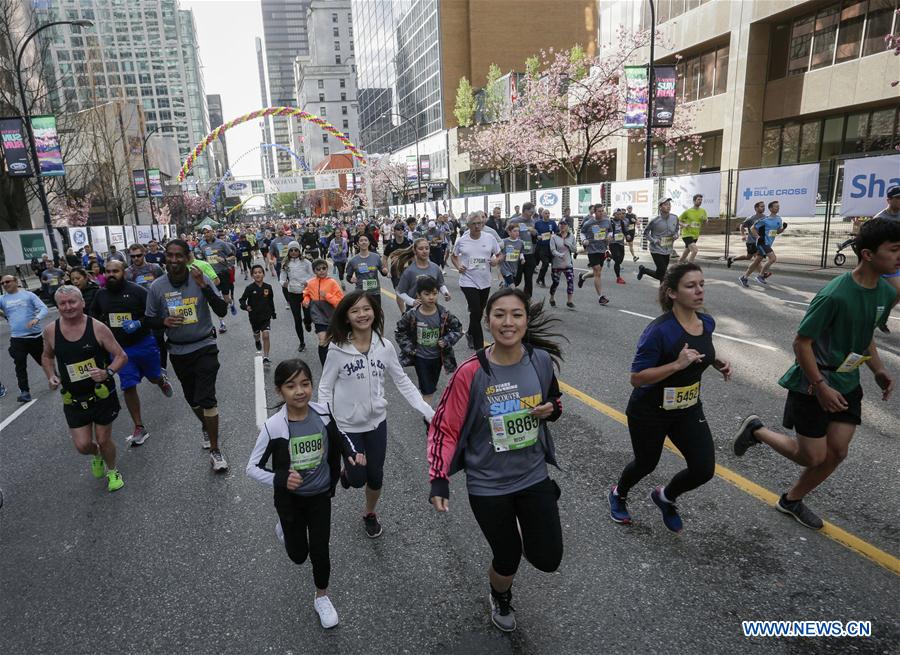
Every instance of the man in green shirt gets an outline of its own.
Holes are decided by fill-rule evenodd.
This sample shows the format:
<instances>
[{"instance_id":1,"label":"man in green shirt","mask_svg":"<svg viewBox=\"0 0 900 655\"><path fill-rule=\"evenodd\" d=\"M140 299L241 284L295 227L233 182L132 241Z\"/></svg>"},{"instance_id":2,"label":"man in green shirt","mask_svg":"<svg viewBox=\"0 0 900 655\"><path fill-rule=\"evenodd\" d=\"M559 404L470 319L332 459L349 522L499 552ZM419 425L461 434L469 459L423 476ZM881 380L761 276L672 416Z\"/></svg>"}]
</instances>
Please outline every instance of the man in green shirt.
<instances>
[{"instance_id":1,"label":"man in green shirt","mask_svg":"<svg viewBox=\"0 0 900 655\"><path fill-rule=\"evenodd\" d=\"M703 200L702 194L695 194L693 197L693 207L687 209L678 217L681 235L685 245L679 261L682 262L688 261L693 262L698 252L698 248L697 244L703 224L709 219L706 210L701 207Z\"/></svg>"},{"instance_id":2,"label":"man in green shirt","mask_svg":"<svg viewBox=\"0 0 900 655\"><path fill-rule=\"evenodd\" d=\"M823 521L802 502L804 497L829 477L846 456L857 425L861 423L862 388L858 369L864 363L872 372L886 402L895 386L879 355L873 337L875 326L886 320L895 291L881 276L900 270L900 223L884 219L872 219L862 227L854 247L860 262L855 269L834 279L815 296L799 326L793 345L796 361L778 382L788 390L782 425L798 434L796 439L764 427L758 416L750 415L742 422L733 444L735 456L742 456L749 447L762 443L805 468L795 483L779 500L775 507L807 527L821 530Z\"/></svg>"}]
</instances>

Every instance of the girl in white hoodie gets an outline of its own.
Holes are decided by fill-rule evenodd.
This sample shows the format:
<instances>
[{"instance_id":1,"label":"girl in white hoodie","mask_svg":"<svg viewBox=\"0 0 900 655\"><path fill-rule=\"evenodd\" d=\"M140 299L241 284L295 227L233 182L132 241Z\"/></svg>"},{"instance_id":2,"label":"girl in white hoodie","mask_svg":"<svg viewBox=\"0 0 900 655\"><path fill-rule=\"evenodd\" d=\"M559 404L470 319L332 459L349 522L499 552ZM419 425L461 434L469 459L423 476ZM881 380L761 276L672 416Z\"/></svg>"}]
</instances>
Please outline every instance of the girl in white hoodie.
<instances>
[{"instance_id":1,"label":"girl in white hoodie","mask_svg":"<svg viewBox=\"0 0 900 655\"><path fill-rule=\"evenodd\" d=\"M312 324L307 311L302 307L303 293L308 281L314 275L310 261L302 256L300 244L295 240L288 243L287 252L282 262L279 280L284 288L287 300L292 313L296 332L299 341L298 352L305 351L304 323Z\"/></svg>"},{"instance_id":2,"label":"girl in white hoodie","mask_svg":"<svg viewBox=\"0 0 900 655\"><path fill-rule=\"evenodd\" d=\"M368 538L378 538L383 530L374 511L381 493L387 438L386 414L387 402L384 396L385 377L388 373L408 403L430 421L434 413L401 367L394 344L382 336L384 317L381 306L364 291L355 291L346 295L336 308L327 334L330 344L318 391L319 403L329 408L339 429L348 435L358 452L366 455L366 466L356 465L345 458L341 481L342 487L366 488L365 528Z\"/></svg>"}]
</instances>

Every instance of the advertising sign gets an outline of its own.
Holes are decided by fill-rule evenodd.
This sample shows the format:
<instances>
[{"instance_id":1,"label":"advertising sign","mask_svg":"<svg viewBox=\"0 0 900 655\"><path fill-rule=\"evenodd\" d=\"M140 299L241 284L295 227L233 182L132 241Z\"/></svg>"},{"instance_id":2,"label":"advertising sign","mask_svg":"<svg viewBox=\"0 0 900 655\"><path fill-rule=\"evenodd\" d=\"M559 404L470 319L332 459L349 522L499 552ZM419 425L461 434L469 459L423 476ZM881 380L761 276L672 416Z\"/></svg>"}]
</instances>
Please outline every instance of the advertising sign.
<instances>
[{"instance_id":1,"label":"advertising sign","mask_svg":"<svg viewBox=\"0 0 900 655\"><path fill-rule=\"evenodd\" d=\"M488 217L492 214L494 208L499 207L501 211L501 217L506 217L507 213L506 210L506 198L505 194L494 194L487 196L487 206Z\"/></svg>"},{"instance_id":2,"label":"advertising sign","mask_svg":"<svg viewBox=\"0 0 900 655\"><path fill-rule=\"evenodd\" d=\"M339 188L340 186L339 174L333 173L323 173L315 176L315 188L322 190Z\"/></svg>"},{"instance_id":3,"label":"advertising sign","mask_svg":"<svg viewBox=\"0 0 900 655\"><path fill-rule=\"evenodd\" d=\"M101 254L108 252L108 246L106 230L104 226L90 227L91 241L94 251Z\"/></svg>"},{"instance_id":4,"label":"advertising sign","mask_svg":"<svg viewBox=\"0 0 900 655\"><path fill-rule=\"evenodd\" d=\"M652 126L657 127L672 127L675 109L676 89L676 66L654 66L654 81L655 91L653 105L653 117Z\"/></svg>"},{"instance_id":5,"label":"advertising sign","mask_svg":"<svg viewBox=\"0 0 900 655\"><path fill-rule=\"evenodd\" d=\"M122 226L108 226L109 240L109 246L115 246L120 251L125 249L125 238L123 228Z\"/></svg>"},{"instance_id":6,"label":"advertising sign","mask_svg":"<svg viewBox=\"0 0 900 655\"><path fill-rule=\"evenodd\" d=\"M525 203L531 201L531 193L527 191L525 192L517 192L509 194L509 213L510 217L517 213L521 213L521 206Z\"/></svg>"},{"instance_id":7,"label":"advertising sign","mask_svg":"<svg viewBox=\"0 0 900 655\"><path fill-rule=\"evenodd\" d=\"M225 183L225 197L238 197L242 195L246 195L250 193L250 181L243 181L233 180Z\"/></svg>"},{"instance_id":8,"label":"advertising sign","mask_svg":"<svg viewBox=\"0 0 900 655\"><path fill-rule=\"evenodd\" d=\"M624 128L644 128L647 124L648 96L648 74L646 66L625 66L625 78L626 90Z\"/></svg>"},{"instance_id":9,"label":"advertising sign","mask_svg":"<svg viewBox=\"0 0 900 655\"><path fill-rule=\"evenodd\" d=\"M701 207L707 211L707 215L711 218L720 216L721 178L721 172L705 173L707 174L677 176L666 178L665 183L665 192L664 197L672 197L672 213L679 215L686 209L693 206L693 196L698 193L704 196Z\"/></svg>"},{"instance_id":10,"label":"advertising sign","mask_svg":"<svg viewBox=\"0 0 900 655\"><path fill-rule=\"evenodd\" d=\"M873 216L886 207L886 190L891 186L900 184L900 155L883 156L849 159L844 162L844 173L841 200L841 216Z\"/></svg>"},{"instance_id":11,"label":"advertising sign","mask_svg":"<svg viewBox=\"0 0 900 655\"><path fill-rule=\"evenodd\" d=\"M147 183L144 171L142 170L133 170L133 176L135 191L136 198L147 198Z\"/></svg>"},{"instance_id":12,"label":"advertising sign","mask_svg":"<svg viewBox=\"0 0 900 655\"><path fill-rule=\"evenodd\" d=\"M86 245L88 244L88 232L86 227L69 227L68 232L69 240L73 248L76 252L82 249Z\"/></svg>"},{"instance_id":13,"label":"advertising sign","mask_svg":"<svg viewBox=\"0 0 900 655\"><path fill-rule=\"evenodd\" d=\"M453 198L451 201L451 208L454 215L459 219L467 210L467 203L466 198Z\"/></svg>"},{"instance_id":14,"label":"advertising sign","mask_svg":"<svg viewBox=\"0 0 900 655\"><path fill-rule=\"evenodd\" d=\"M44 116L34 116L31 120L32 129L34 136L39 166L39 174L46 177L53 176L61 176L65 175L56 124L56 117L51 115Z\"/></svg>"},{"instance_id":15,"label":"advertising sign","mask_svg":"<svg viewBox=\"0 0 900 655\"><path fill-rule=\"evenodd\" d=\"M610 204L612 208L624 208L631 205L636 216L643 217L649 217L657 215L653 195L653 178L645 178L611 183L611 195Z\"/></svg>"},{"instance_id":16,"label":"advertising sign","mask_svg":"<svg viewBox=\"0 0 900 655\"><path fill-rule=\"evenodd\" d=\"M815 209L819 171L819 163L808 164L745 170L739 171L737 193L736 216L750 216L754 214L753 206L757 201L769 202L775 200L779 201L781 217L811 217L815 215Z\"/></svg>"},{"instance_id":17,"label":"advertising sign","mask_svg":"<svg viewBox=\"0 0 900 655\"><path fill-rule=\"evenodd\" d=\"M164 193L161 180L160 169L149 169L147 172L149 187L149 195L152 197L163 197Z\"/></svg>"},{"instance_id":18,"label":"advertising sign","mask_svg":"<svg viewBox=\"0 0 900 655\"><path fill-rule=\"evenodd\" d=\"M407 180L411 182L415 181L417 177L416 156L414 155L407 155L406 158Z\"/></svg>"},{"instance_id":19,"label":"advertising sign","mask_svg":"<svg viewBox=\"0 0 900 655\"><path fill-rule=\"evenodd\" d=\"M419 158L419 165L421 170L422 180L427 181L431 179L430 172L430 155L421 155Z\"/></svg>"},{"instance_id":20,"label":"advertising sign","mask_svg":"<svg viewBox=\"0 0 900 655\"><path fill-rule=\"evenodd\" d=\"M40 259L43 254L51 251L50 244L45 232L41 230L28 230L24 231L0 231L0 246L3 250L6 266L29 264L33 258Z\"/></svg>"},{"instance_id":21,"label":"advertising sign","mask_svg":"<svg viewBox=\"0 0 900 655\"><path fill-rule=\"evenodd\" d=\"M144 226L140 225L136 227L137 233L137 238L138 242L144 245L148 244L152 239L152 231L149 225Z\"/></svg>"},{"instance_id":22,"label":"advertising sign","mask_svg":"<svg viewBox=\"0 0 900 655\"><path fill-rule=\"evenodd\" d=\"M6 173L12 177L27 177L32 175L32 169L28 153L28 147L26 141L26 135L23 123L20 118L2 118L0 122L0 140L6 164Z\"/></svg>"},{"instance_id":23,"label":"advertising sign","mask_svg":"<svg viewBox=\"0 0 900 655\"><path fill-rule=\"evenodd\" d=\"M550 218L558 219L562 217L562 189L557 188L553 189L540 189L536 191L537 207L541 212L545 209L550 210Z\"/></svg>"},{"instance_id":24,"label":"advertising sign","mask_svg":"<svg viewBox=\"0 0 900 655\"><path fill-rule=\"evenodd\" d=\"M590 206L603 202L603 185L588 185L584 186L571 187L569 200L570 210L573 215L583 216L587 214Z\"/></svg>"},{"instance_id":25,"label":"advertising sign","mask_svg":"<svg viewBox=\"0 0 900 655\"><path fill-rule=\"evenodd\" d=\"M153 240L157 240L157 241L161 239L161 226L155 225L151 225L151 231Z\"/></svg>"}]
</instances>

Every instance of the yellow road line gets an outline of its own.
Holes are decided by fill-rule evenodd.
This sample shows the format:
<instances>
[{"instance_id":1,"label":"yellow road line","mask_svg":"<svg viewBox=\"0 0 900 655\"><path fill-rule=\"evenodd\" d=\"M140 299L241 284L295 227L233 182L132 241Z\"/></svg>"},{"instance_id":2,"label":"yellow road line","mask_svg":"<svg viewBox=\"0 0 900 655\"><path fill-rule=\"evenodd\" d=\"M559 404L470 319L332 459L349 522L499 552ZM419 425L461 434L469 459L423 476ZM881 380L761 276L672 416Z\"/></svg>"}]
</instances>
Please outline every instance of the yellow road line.
<instances>
[{"instance_id":1,"label":"yellow road line","mask_svg":"<svg viewBox=\"0 0 900 655\"><path fill-rule=\"evenodd\" d=\"M824 521L824 528L818 532L895 574L900 576L900 559L884 551L828 521ZM716 475L748 494L770 505L777 503L779 495L727 468L716 464ZM583 403L627 427L627 418L625 414L614 408L599 401L578 389L559 380L560 389ZM681 454L668 438L665 443L666 448L681 457ZM395 300L396 295L382 288L382 293Z\"/></svg>"}]
</instances>

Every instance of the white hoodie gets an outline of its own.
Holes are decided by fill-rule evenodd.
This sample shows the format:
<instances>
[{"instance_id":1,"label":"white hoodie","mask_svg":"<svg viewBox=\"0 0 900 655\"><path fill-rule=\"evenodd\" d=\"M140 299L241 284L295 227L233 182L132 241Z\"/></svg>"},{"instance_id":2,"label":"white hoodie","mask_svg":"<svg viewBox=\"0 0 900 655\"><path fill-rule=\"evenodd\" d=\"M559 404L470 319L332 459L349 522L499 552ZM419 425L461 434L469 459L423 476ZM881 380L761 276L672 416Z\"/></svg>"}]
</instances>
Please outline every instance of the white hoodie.
<instances>
[{"instance_id":1,"label":"white hoodie","mask_svg":"<svg viewBox=\"0 0 900 655\"><path fill-rule=\"evenodd\" d=\"M396 350L392 342L373 333L369 353L362 355L351 342L340 346L331 342L318 390L318 403L330 408L340 430L349 433L360 433L374 430L386 418L387 402L384 396L385 373L389 373L396 386L410 405L430 421L435 411L424 401L419 391L400 366Z\"/></svg>"}]
</instances>

